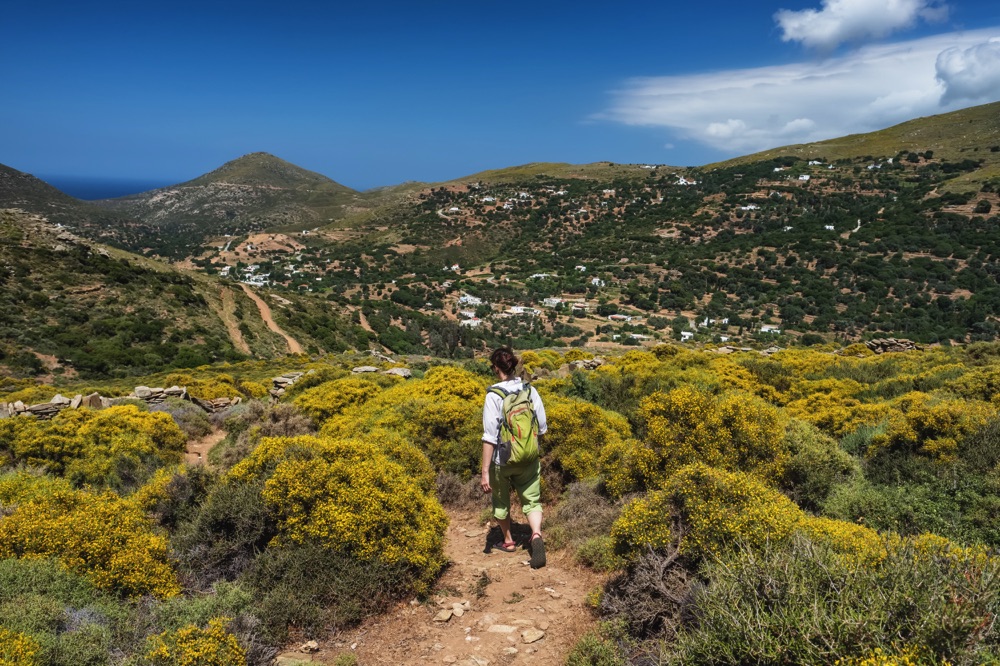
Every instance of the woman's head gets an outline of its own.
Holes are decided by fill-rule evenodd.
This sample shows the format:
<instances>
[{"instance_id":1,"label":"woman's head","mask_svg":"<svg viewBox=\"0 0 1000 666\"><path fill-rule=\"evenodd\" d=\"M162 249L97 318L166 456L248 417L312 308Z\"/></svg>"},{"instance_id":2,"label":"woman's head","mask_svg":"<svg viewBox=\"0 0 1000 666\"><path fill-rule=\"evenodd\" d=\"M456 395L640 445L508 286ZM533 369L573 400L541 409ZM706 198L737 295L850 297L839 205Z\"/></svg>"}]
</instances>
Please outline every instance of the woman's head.
<instances>
[{"instance_id":1,"label":"woman's head","mask_svg":"<svg viewBox=\"0 0 1000 666\"><path fill-rule=\"evenodd\" d=\"M492 353L490 358L492 365L502 373L508 377L514 376L519 361L510 347L499 347Z\"/></svg>"}]
</instances>

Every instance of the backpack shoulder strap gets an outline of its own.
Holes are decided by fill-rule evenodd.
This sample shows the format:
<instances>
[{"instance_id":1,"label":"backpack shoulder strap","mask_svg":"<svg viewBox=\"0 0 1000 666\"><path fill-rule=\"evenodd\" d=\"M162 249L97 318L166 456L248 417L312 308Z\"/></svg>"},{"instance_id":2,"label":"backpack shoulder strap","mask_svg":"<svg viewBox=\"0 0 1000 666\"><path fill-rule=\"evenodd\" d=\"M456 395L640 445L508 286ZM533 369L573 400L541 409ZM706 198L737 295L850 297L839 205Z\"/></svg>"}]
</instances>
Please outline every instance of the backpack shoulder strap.
<instances>
[{"instance_id":1,"label":"backpack shoulder strap","mask_svg":"<svg viewBox=\"0 0 1000 666\"><path fill-rule=\"evenodd\" d=\"M507 396L511 394L512 392L506 390L502 387L497 385L493 385L488 389L488 393L492 393L498 396L503 400Z\"/></svg>"}]
</instances>

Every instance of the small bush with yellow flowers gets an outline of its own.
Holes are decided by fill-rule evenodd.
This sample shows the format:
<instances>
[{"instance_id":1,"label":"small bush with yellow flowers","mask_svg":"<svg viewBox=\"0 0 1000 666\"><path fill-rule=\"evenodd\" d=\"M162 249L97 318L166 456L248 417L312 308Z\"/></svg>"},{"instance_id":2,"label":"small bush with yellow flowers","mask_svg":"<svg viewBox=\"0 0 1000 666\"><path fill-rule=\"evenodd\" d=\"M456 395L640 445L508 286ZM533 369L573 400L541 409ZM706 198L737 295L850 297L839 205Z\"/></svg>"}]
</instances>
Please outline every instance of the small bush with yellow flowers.
<instances>
[{"instance_id":1,"label":"small bush with yellow flowers","mask_svg":"<svg viewBox=\"0 0 1000 666\"><path fill-rule=\"evenodd\" d=\"M295 396L292 403L310 417L317 426L321 426L329 419L342 413L348 409L363 404L382 391L382 387L372 380L362 377L347 377L313 387Z\"/></svg>"},{"instance_id":2,"label":"small bush with yellow flowers","mask_svg":"<svg viewBox=\"0 0 1000 666\"><path fill-rule=\"evenodd\" d=\"M168 560L166 539L154 533L150 522L139 506L112 493L96 494L87 491L73 490L42 481L37 483L14 478L0 484L0 503L15 508L0 520L0 557L56 557L68 569L85 576L98 588L131 597L149 594L162 598L176 595L180 590L174 571Z\"/></svg>"},{"instance_id":3,"label":"small bush with yellow flowers","mask_svg":"<svg viewBox=\"0 0 1000 666\"><path fill-rule=\"evenodd\" d=\"M328 419L320 434L334 438L348 438L366 435L375 431L394 431L400 433L424 451L435 468L468 477L479 469L482 427L481 415L487 384L483 379L468 371L450 366L440 366L429 369L422 379L399 384L383 391L347 414L341 414Z\"/></svg>"},{"instance_id":4,"label":"small bush with yellow flowers","mask_svg":"<svg viewBox=\"0 0 1000 666\"><path fill-rule=\"evenodd\" d=\"M548 456L559 465L568 481L596 477L600 472L599 457L604 447L619 445L621 441L631 436L631 429L626 419L619 414L602 409L586 401L546 395L544 398L548 429L543 441L543 454Z\"/></svg>"},{"instance_id":5,"label":"small bush with yellow flowers","mask_svg":"<svg viewBox=\"0 0 1000 666\"><path fill-rule=\"evenodd\" d=\"M752 475L741 472L729 472L697 463L681 469L668 478L661 488L627 505L610 531L618 552L625 555L634 555L646 548L663 549L672 539L670 523L673 517L681 521L683 533L680 550L694 557L710 556L724 551L736 543L759 545L769 540L785 538L799 523L804 515L793 502Z\"/></svg>"},{"instance_id":6,"label":"small bush with yellow flowers","mask_svg":"<svg viewBox=\"0 0 1000 666\"><path fill-rule=\"evenodd\" d=\"M40 645L29 636L0 627L0 666L35 666L39 664L37 657Z\"/></svg>"},{"instance_id":7,"label":"small bush with yellow flowers","mask_svg":"<svg viewBox=\"0 0 1000 666\"><path fill-rule=\"evenodd\" d=\"M443 510L429 490L433 481L428 468L419 462L419 452L410 451L401 456L406 444L396 440L387 448L369 438L337 439L320 436L264 439L249 457L230 471L231 479L246 482L264 479L262 497L277 519L279 532L273 544L318 544L334 552L347 554L362 560L375 560L390 564L404 564L412 569L415 589L424 590L444 565L443 534L447 521Z\"/></svg>"},{"instance_id":8,"label":"small bush with yellow flowers","mask_svg":"<svg viewBox=\"0 0 1000 666\"><path fill-rule=\"evenodd\" d=\"M152 638L145 659L150 666L246 666L246 654L234 635L225 630L230 618L216 618L211 620L205 628L189 625L174 631L165 632Z\"/></svg>"},{"instance_id":9,"label":"small bush with yellow flowers","mask_svg":"<svg viewBox=\"0 0 1000 666\"><path fill-rule=\"evenodd\" d=\"M56 474L65 476L78 485L105 486L126 490L140 486L157 468L182 461L186 437L170 415L163 412L145 412L132 405L122 405L94 412L89 410L64 410L49 421L30 419L7 419L0 421L0 450L10 450L14 461L44 467Z\"/></svg>"},{"instance_id":10,"label":"small bush with yellow flowers","mask_svg":"<svg viewBox=\"0 0 1000 666\"><path fill-rule=\"evenodd\" d=\"M784 439L784 425L782 416L776 408L757 397L743 393L728 393L716 396L686 385L665 393L655 393L642 400L638 414L646 429L645 442L655 455L661 479L682 466L697 462L726 469L751 472L768 479L778 479L789 456Z\"/></svg>"}]
</instances>

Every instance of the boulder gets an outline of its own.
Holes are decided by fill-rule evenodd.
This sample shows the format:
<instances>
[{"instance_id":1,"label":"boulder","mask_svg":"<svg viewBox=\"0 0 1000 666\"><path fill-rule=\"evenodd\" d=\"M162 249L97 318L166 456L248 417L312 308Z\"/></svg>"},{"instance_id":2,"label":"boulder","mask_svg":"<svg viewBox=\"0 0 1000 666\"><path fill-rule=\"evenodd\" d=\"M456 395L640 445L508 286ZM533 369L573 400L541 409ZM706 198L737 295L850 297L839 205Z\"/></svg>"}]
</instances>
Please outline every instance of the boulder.
<instances>
[{"instance_id":1,"label":"boulder","mask_svg":"<svg viewBox=\"0 0 1000 666\"><path fill-rule=\"evenodd\" d=\"M77 393L70 403L69 407L73 409L79 408L83 400L83 396Z\"/></svg>"},{"instance_id":2,"label":"boulder","mask_svg":"<svg viewBox=\"0 0 1000 666\"><path fill-rule=\"evenodd\" d=\"M65 397L60 394L56 394L50 401L51 404L60 406L61 407L68 406L71 404L71 400Z\"/></svg>"},{"instance_id":3,"label":"boulder","mask_svg":"<svg viewBox=\"0 0 1000 666\"><path fill-rule=\"evenodd\" d=\"M102 398L98 393L94 392L84 397L82 401L82 406L94 409L99 409L103 407Z\"/></svg>"},{"instance_id":4,"label":"boulder","mask_svg":"<svg viewBox=\"0 0 1000 666\"><path fill-rule=\"evenodd\" d=\"M141 386L136 386L133 393L136 398L143 399L147 399L152 395L152 391L149 387Z\"/></svg>"},{"instance_id":5,"label":"boulder","mask_svg":"<svg viewBox=\"0 0 1000 666\"><path fill-rule=\"evenodd\" d=\"M357 374L366 373L374 373L379 371L378 367L370 366L359 366L352 369L352 372Z\"/></svg>"},{"instance_id":6,"label":"boulder","mask_svg":"<svg viewBox=\"0 0 1000 666\"><path fill-rule=\"evenodd\" d=\"M412 377L412 371L408 368L392 368L383 372L385 373L382 374L398 376L402 378L408 378Z\"/></svg>"}]
</instances>

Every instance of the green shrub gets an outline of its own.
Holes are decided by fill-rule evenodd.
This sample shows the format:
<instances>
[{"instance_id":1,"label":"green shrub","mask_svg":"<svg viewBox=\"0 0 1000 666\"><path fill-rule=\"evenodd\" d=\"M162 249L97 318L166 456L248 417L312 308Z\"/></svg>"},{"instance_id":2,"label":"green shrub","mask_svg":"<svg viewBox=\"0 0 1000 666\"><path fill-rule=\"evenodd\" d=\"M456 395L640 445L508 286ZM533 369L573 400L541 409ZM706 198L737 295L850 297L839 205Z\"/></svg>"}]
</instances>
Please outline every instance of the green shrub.
<instances>
[{"instance_id":1,"label":"green shrub","mask_svg":"<svg viewBox=\"0 0 1000 666\"><path fill-rule=\"evenodd\" d=\"M277 532L276 518L262 499L263 480L225 479L213 487L191 520L180 524L171 539L171 548L179 563L187 585L196 589L206 589L219 580L234 580L251 566L255 558L265 549Z\"/></svg>"},{"instance_id":2,"label":"green shrub","mask_svg":"<svg viewBox=\"0 0 1000 666\"><path fill-rule=\"evenodd\" d=\"M836 441L819 431L815 426L799 420L792 420L786 429L785 442L790 455L779 484L801 507L816 512L835 486L860 473L860 467L854 458L840 448Z\"/></svg>"},{"instance_id":3,"label":"green shrub","mask_svg":"<svg viewBox=\"0 0 1000 666\"><path fill-rule=\"evenodd\" d=\"M280 643L289 640L289 628L298 628L310 635L355 624L367 616L381 612L411 589L411 574L402 563L390 564L377 560L361 560L329 549L318 544L306 544L268 549L254 564L245 579L254 592L256 614L264 620L263 631L268 640Z\"/></svg>"},{"instance_id":4,"label":"green shrub","mask_svg":"<svg viewBox=\"0 0 1000 666\"><path fill-rule=\"evenodd\" d=\"M148 412L164 412L171 416L188 440L204 437L212 431L212 425L210 419L203 409L192 403L178 398L169 397L162 403L149 406Z\"/></svg>"},{"instance_id":5,"label":"green shrub","mask_svg":"<svg viewBox=\"0 0 1000 666\"><path fill-rule=\"evenodd\" d=\"M706 585L695 588L691 617L698 619L686 625L667 663L760 664L831 664L840 659L855 659L870 654L873 648L923 655L924 663L982 664L994 658L999 638L997 626L987 620L1000 611L1000 561L946 548L925 549L916 544L892 547L880 562L861 566L829 548L800 537L788 541L735 549L721 559L708 562L704 570Z\"/></svg>"},{"instance_id":6,"label":"green shrub","mask_svg":"<svg viewBox=\"0 0 1000 666\"><path fill-rule=\"evenodd\" d=\"M629 642L628 636L620 626L610 623L602 623L598 629L587 633L576 644L568 656L566 662L567 666L626 666L629 662L626 657L627 651L625 647Z\"/></svg>"}]
</instances>

